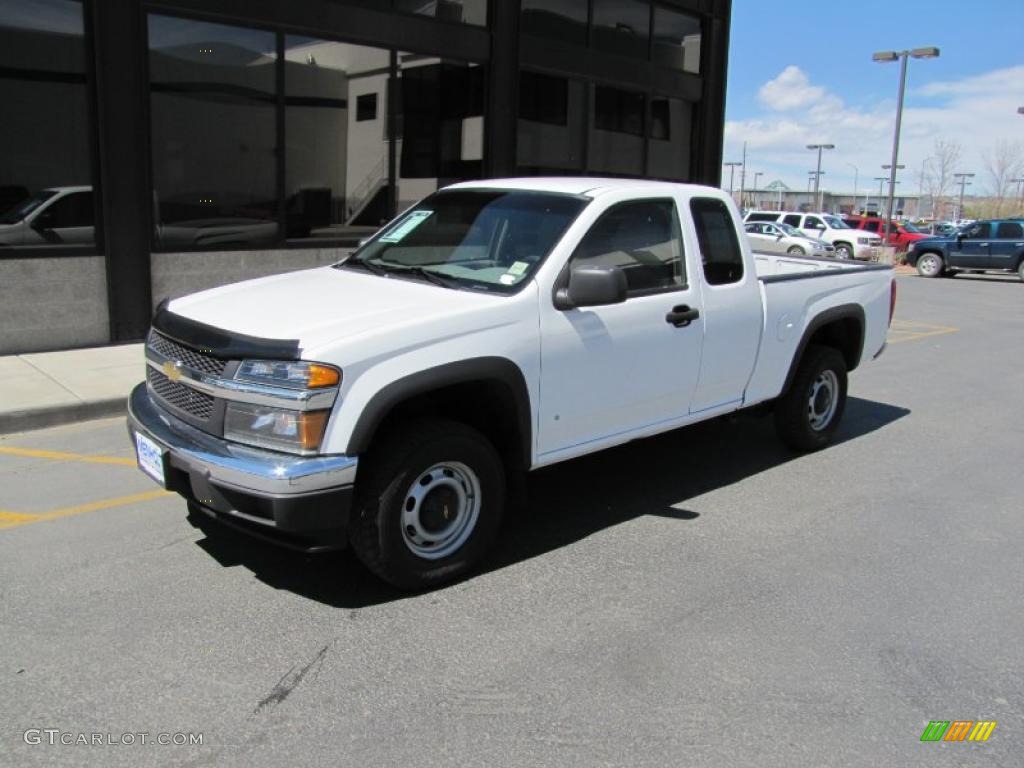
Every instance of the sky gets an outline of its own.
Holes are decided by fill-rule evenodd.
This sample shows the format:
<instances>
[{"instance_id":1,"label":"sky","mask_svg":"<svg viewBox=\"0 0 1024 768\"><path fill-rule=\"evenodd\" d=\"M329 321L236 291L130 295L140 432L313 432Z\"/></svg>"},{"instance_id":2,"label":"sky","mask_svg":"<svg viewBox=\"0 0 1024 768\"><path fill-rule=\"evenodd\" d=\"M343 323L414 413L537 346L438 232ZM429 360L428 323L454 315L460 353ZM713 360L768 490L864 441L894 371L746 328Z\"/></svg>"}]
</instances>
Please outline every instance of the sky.
<instances>
[{"instance_id":1,"label":"sky","mask_svg":"<svg viewBox=\"0 0 1024 768\"><path fill-rule=\"evenodd\" d=\"M880 165L890 163L899 79L899 63L873 63L873 52L935 46L941 50L939 59L909 59L899 156L900 172L897 192L917 192L923 162L933 152L936 139L958 141L963 148L959 171L977 173L966 193L986 193L985 155L1000 141L1019 141L1024 149L1024 116L1016 113L1024 103L1024 0L904 0L841 2L830 0L733 0L726 103L725 161L741 161L743 141L747 141L747 187L752 185L755 172L760 172L759 189L778 178L794 190L807 189L809 171L814 171L818 153L805 148L807 144L832 143L837 149L823 152L821 188L844 193L879 189L875 177L887 175ZM723 185L729 185L729 168L724 168ZM736 169L735 188L741 182Z\"/></svg>"}]
</instances>

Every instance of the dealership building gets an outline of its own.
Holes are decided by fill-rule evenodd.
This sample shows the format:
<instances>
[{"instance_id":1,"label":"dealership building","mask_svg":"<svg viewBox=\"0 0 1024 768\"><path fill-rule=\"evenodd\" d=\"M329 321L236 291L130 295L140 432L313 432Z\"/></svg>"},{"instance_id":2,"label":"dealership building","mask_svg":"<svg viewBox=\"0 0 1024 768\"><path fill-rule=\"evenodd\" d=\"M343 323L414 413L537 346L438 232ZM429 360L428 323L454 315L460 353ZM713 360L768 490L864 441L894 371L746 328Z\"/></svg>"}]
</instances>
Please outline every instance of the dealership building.
<instances>
[{"instance_id":1,"label":"dealership building","mask_svg":"<svg viewBox=\"0 0 1024 768\"><path fill-rule=\"evenodd\" d=\"M587 175L639 177L719 184L730 0L69 0L0 0L0 354L140 341L160 300L244 278L331 263L401 210L441 186L461 180L516 175Z\"/></svg>"}]
</instances>

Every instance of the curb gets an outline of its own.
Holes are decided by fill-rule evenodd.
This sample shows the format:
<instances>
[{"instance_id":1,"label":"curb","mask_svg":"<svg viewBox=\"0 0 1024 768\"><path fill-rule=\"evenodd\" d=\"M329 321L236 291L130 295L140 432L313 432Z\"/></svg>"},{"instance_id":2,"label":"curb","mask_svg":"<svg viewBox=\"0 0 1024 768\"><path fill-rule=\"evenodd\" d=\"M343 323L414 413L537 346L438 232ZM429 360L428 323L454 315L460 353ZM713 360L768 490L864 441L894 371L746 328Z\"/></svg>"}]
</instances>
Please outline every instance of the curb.
<instances>
[{"instance_id":1,"label":"curb","mask_svg":"<svg viewBox=\"0 0 1024 768\"><path fill-rule=\"evenodd\" d=\"M116 398L29 409L0 414L0 434L5 434L40 429L60 425L126 414L127 396Z\"/></svg>"}]
</instances>

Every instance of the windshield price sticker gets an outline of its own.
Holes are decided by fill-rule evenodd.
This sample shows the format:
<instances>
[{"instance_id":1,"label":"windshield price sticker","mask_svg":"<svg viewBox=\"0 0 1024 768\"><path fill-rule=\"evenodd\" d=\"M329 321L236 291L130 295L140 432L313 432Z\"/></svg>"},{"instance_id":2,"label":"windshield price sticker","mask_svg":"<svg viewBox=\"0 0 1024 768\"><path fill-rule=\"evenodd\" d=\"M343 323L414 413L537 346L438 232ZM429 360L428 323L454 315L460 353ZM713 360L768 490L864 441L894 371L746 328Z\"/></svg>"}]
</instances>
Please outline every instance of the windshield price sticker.
<instances>
[{"instance_id":1,"label":"windshield price sticker","mask_svg":"<svg viewBox=\"0 0 1024 768\"><path fill-rule=\"evenodd\" d=\"M414 230L428 218L432 215L433 211L423 210L411 212L396 228L379 238L378 242L391 243L398 243Z\"/></svg>"}]
</instances>

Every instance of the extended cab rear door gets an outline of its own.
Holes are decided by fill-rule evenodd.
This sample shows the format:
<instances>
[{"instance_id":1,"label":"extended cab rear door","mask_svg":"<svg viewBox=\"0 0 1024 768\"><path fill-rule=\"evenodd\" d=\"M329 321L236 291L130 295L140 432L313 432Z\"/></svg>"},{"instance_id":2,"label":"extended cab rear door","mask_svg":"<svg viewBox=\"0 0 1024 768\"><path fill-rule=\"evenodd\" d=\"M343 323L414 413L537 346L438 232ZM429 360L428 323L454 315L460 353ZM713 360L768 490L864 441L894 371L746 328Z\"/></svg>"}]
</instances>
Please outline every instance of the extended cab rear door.
<instances>
[{"instance_id":1,"label":"extended cab rear door","mask_svg":"<svg viewBox=\"0 0 1024 768\"><path fill-rule=\"evenodd\" d=\"M754 271L752 259L746 258L735 223L732 209L722 200L715 197L694 196L688 204L689 230L700 259L702 274L701 296L704 309L704 345L699 382L689 407L693 413L740 402L753 372L761 337L763 310L759 281Z\"/></svg>"},{"instance_id":2,"label":"extended cab rear door","mask_svg":"<svg viewBox=\"0 0 1024 768\"><path fill-rule=\"evenodd\" d=\"M541 376L537 455L542 464L628 439L628 434L650 432L652 427L686 419L700 372L704 322L698 279L690 273L696 260L686 258L677 198L670 195L651 196L623 193L603 204L563 268L556 289L575 265L615 266L625 273L629 292L624 303L559 310L549 294L540 298Z\"/></svg>"}]
</instances>

